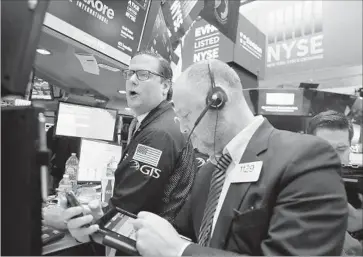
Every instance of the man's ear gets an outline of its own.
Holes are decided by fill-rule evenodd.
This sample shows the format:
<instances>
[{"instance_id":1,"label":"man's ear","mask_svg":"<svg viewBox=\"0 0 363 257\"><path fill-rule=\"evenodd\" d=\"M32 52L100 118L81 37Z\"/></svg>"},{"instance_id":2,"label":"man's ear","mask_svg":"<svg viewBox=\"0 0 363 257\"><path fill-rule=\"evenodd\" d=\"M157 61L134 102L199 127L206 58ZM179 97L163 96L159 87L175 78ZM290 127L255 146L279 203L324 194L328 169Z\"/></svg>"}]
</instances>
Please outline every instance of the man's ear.
<instances>
[{"instance_id":1,"label":"man's ear","mask_svg":"<svg viewBox=\"0 0 363 257\"><path fill-rule=\"evenodd\" d=\"M165 88L167 88L167 89L172 86L172 81L169 79L165 79L163 85L164 83Z\"/></svg>"},{"instance_id":2,"label":"man's ear","mask_svg":"<svg viewBox=\"0 0 363 257\"><path fill-rule=\"evenodd\" d=\"M167 91L165 92L168 92L170 87L171 87L171 80L167 79L165 79L162 84L163 85L163 89Z\"/></svg>"}]
</instances>

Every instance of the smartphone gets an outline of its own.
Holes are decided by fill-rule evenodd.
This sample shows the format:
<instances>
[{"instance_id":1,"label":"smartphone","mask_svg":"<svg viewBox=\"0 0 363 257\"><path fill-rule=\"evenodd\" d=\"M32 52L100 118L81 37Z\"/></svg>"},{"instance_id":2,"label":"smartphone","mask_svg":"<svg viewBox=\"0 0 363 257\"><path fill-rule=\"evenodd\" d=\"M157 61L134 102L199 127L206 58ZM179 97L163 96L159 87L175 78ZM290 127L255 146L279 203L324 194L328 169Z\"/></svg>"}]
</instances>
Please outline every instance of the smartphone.
<instances>
[{"instance_id":1,"label":"smartphone","mask_svg":"<svg viewBox=\"0 0 363 257\"><path fill-rule=\"evenodd\" d=\"M114 207L95 223L99 225L99 232L104 236L103 241L104 245L112 247L116 249L121 250L123 255L132 255L134 256L139 254L136 248L136 232L132 224L133 220L137 219L137 215L134 214L120 208ZM189 239L182 236L180 237L188 241L192 241Z\"/></svg>"},{"instance_id":2,"label":"smartphone","mask_svg":"<svg viewBox=\"0 0 363 257\"><path fill-rule=\"evenodd\" d=\"M121 251L122 255L126 255L135 256L140 255L136 248L136 232L132 226L131 221L137 218L137 216L117 207L110 210L102 217L95 223L99 225L99 229L97 233L100 233L103 237L102 244L116 249Z\"/></svg>"},{"instance_id":3,"label":"smartphone","mask_svg":"<svg viewBox=\"0 0 363 257\"><path fill-rule=\"evenodd\" d=\"M67 204L69 208L72 207L82 206L81 205L79 201L76 197L74 193L71 191L70 191L66 193ZM83 216L83 213L73 217L72 219L78 218Z\"/></svg>"},{"instance_id":4,"label":"smartphone","mask_svg":"<svg viewBox=\"0 0 363 257\"><path fill-rule=\"evenodd\" d=\"M97 223L101 229L114 232L134 241L135 239L136 241L136 232L133 227L131 221L137 218L136 214L131 213L117 207L111 210L104 215Z\"/></svg>"}]
</instances>

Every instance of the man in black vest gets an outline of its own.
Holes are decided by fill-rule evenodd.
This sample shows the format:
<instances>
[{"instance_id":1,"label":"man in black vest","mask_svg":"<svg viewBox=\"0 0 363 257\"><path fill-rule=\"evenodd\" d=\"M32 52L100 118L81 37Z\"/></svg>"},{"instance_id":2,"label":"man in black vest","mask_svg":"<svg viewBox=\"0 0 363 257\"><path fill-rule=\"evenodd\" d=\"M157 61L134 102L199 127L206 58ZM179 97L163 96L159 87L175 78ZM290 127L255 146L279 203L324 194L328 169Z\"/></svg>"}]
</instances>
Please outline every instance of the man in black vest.
<instances>
[{"instance_id":1,"label":"man in black vest","mask_svg":"<svg viewBox=\"0 0 363 257\"><path fill-rule=\"evenodd\" d=\"M172 70L169 63L159 55L148 51L137 53L132 59L128 70L123 71L126 82L127 99L128 105L135 114L135 118L130 125L129 142L123 153L121 160L115 174L114 193L110 204L136 214L141 211L148 211L160 215L172 223L184 204L191 190L196 171L193 145L186 142L185 138L180 131L179 123L175 122L176 115L170 102L171 98L171 90ZM66 211L64 216L71 234L79 241L85 242L89 240L89 235L97 230L96 224L85 229L80 227L89 223L101 214L99 206L94 206L93 213L99 215L88 216L81 218L71 219L82 212L82 208L71 208Z\"/></svg>"}]
</instances>

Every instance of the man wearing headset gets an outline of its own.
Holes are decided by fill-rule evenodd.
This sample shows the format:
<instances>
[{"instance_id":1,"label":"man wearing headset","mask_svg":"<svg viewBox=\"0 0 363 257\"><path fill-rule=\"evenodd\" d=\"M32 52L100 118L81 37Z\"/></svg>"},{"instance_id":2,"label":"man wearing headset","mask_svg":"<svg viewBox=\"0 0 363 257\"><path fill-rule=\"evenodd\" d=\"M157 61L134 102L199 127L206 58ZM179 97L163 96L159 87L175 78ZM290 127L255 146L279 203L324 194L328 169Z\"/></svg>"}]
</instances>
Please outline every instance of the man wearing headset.
<instances>
[{"instance_id":1,"label":"man wearing headset","mask_svg":"<svg viewBox=\"0 0 363 257\"><path fill-rule=\"evenodd\" d=\"M115 174L115 180L114 193L110 204L135 214L144 210L157 214L172 222L180 210L189 194L195 177L196 169L194 158L194 150L191 144L185 140L185 136L180 132L180 127L174 120L176 115L170 102L172 71L169 63L159 55L150 51L144 51L135 55L132 59L128 70L125 70L123 74L126 80L126 94L128 106L132 109L136 116L130 126L129 141ZM85 228L81 227L90 223L102 215L99 204L91 203L89 207L92 215L85 215L84 217L71 219L75 216L85 211L79 207L70 208L65 211L64 218L70 232L78 241L85 242L90 240L89 235L98 230L95 225Z\"/></svg>"},{"instance_id":2,"label":"man wearing headset","mask_svg":"<svg viewBox=\"0 0 363 257\"><path fill-rule=\"evenodd\" d=\"M235 255L340 255L347 226L347 201L343 184L340 175L340 161L333 148L323 140L309 135L305 135L274 129L267 120L260 116L255 117L249 108L244 97L240 80L235 71L221 61L215 60L195 63L184 72L173 87L175 108L180 120L182 129L190 132L192 143L196 142L199 150L209 154L211 161L199 170L189 199L177 218L175 228L163 218L148 212L140 212L134 223L136 231L136 246L141 255L165 256L216 255L222 256ZM181 239L180 234L190 238L192 242Z\"/></svg>"}]
</instances>

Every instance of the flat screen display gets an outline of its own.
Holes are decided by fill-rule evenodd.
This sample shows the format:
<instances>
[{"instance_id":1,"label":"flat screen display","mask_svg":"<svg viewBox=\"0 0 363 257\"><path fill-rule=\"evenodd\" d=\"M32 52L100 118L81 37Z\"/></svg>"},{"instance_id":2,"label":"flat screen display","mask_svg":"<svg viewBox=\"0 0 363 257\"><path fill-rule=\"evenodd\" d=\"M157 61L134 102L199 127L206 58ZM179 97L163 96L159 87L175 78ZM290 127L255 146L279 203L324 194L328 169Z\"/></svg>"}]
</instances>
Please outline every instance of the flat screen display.
<instances>
[{"instance_id":1,"label":"flat screen display","mask_svg":"<svg viewBox=\"0 0 363 257\"><path fill-rule=\"evenodd\" d=\"M44 21L44 25L88 46L112 58L125 64L129 64L131 57L139 48L143 32L149 9L150 0L60 0L51 0Z\"/></svg>"},{"instance_id":2,"label":"flat screen display","mask_svg":"<svg viewBox=\"0 0 363 257\"><path fill-rule=\"evenodd\" d=\"M107 109L60 102L59 105L55 134L59 136L82 137L80 138L96 139L109 141L113 141L116 122L117 112L116 110Z\"/></svg>"},{"instance_id":3,"label":"flat screen display","mask_svg":"<svg viewBox=\"0 0 363 257\"><path fill-rule=\"evenodd\" d=\"M259 98L258 102L259 106L259 114L266 115L304 115L303 102L303 94L302 90L276 90L270 89L272 90L261 90L259 93Z\"/></svg>"},{"instance_id":4,"label":"flat screen display","mask_svg":"<svg viewBox=\"0 0 363 257\"><path fill-rule=\"evenodd\" d=\"M77 181L101 181L103 174L106 174L106 170L107 166L110 162L114 162L119 163L121 157L122 151L122 147L119 145L112 144L102 141L98 141L86 139L82 139L81 144L80 151L79 168Z\"/></svg>"}]
</instances>

